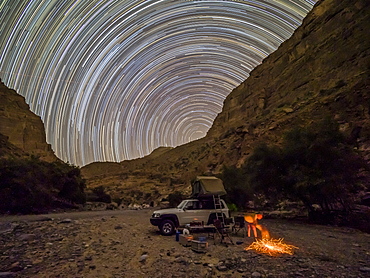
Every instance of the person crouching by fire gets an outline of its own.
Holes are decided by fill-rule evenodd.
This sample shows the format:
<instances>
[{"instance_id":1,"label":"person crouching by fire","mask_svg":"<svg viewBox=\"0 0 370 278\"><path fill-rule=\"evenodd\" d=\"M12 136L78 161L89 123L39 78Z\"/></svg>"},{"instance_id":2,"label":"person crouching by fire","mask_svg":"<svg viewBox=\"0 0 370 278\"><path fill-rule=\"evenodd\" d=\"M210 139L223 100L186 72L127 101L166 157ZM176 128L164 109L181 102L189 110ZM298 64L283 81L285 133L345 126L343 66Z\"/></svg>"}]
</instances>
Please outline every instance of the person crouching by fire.
<instances>
[{"instance_id":1,"label":"person crouching by fire","mask_svg":"<svg viewBox=\"0 0 370 278\"><path fill-rule=\"evenodd\" d=\"M270 237L270 235L267 229L262 225L258 224L258 220L262 219L263 217L263 215L262 214L254 213L248 213L244 215L244 219L248 227L248 237L252 236L251 235L251 230L253 230L254 237L257 238L257 228L261 233L262 240L263 239L269 239Z\"/></svg>"}]
</instances>

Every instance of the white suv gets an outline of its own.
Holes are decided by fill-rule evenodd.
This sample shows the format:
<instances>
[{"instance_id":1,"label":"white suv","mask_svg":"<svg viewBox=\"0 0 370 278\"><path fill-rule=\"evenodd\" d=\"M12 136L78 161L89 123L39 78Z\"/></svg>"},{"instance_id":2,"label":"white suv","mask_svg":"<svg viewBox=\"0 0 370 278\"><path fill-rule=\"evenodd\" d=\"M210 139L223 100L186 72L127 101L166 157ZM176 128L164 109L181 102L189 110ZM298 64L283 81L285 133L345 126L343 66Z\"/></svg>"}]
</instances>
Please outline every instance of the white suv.
<instances>
[{"instance_id":1,"label":"white suv","mask_svg":"<svg viewBox=\"0 0 370 278\"><path fill-rule=\"evenodd\" d=\"M151 225L158 226L162 235L172 235L178 227L184 227L188 224L195 222L201 222L205 226L209 225L213 225L213 221L217 218L215 213L223 213L223 217L226 218L230 217L229 211L226 204L224 200L220 199L221 209L216 210L215 207L214 202L212 198L207 198L205 199L190 199L184 200L175 208L165 209L154 211L150 219Z\"/></svg>"}]
</instances>

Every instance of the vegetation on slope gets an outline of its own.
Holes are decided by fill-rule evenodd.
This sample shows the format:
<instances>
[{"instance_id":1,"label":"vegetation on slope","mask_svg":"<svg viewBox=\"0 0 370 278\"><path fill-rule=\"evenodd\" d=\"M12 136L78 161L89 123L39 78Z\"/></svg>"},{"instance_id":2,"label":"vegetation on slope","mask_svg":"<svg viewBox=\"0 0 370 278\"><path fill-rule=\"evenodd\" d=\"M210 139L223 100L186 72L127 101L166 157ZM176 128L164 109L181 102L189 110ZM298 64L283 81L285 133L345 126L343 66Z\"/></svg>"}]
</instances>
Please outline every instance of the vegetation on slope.
<instances>
[{"instance_id":1,"label":"vegetation on slope","mask_svg":"<svg viewBox=\"0 0 370 278\"><path fill-rule=\"evenodd\" d=\"M83 204L85 201L85 182L81 177L79 168L59 161L50 163L41 160L33 156L30 158L0 158L0 196L2 196L2 201L0 204L0 213L37 213L46 212L51 209L56 208L70 208L76 206L73 204Z\"/></svg>"},{"instance_id":2,"label":"vegetation on slope","mask_svg":"<svg viewBox=\"0 0 370 278\"><path fill-rule=\"evenodd\" d=\"M298 126L288 131L285 135L281 146L261 143L254 148L253 152L244 165L239 168L233 167L225 167L221 176L228 192L228 201L243 209L247 207L247 201L258 203L261 199L273 206L284 200L301 201L307 209L312 220L319 217L329 222L334 213L347 214L351 211L355 202L355 195L361 191L369 190L369 170L366 163L339 130L339 125L334 121L328 118L308 126ZM320 211L319 215L315 212L318 204Z\"/></svg>"}]
</instances>

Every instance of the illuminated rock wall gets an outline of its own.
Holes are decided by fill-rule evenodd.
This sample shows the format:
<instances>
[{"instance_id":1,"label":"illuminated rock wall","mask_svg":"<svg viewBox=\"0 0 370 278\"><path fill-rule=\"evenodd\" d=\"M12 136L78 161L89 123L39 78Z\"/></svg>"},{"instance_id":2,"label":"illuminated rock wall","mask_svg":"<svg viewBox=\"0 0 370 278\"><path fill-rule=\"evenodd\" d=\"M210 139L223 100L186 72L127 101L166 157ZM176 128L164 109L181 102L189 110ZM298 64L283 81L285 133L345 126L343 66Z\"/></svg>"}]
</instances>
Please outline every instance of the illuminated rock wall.
<instances>
[{"instance_id":1,"label":"illuminated rock wall","mask_svg":"<svg viewBox=\"0 0 370 278\"><path fill-rule=\"evenodd\" d=\"M37 156L46 161L53 161L57 160L49 144L46 143L45 129L40 117L31 112L23 97L15 92L15 91L8 88L1 82L0 85L0 134L4 135L9 143L18 148L22 155L32 155Z\"/></svg>"}]
</instances>

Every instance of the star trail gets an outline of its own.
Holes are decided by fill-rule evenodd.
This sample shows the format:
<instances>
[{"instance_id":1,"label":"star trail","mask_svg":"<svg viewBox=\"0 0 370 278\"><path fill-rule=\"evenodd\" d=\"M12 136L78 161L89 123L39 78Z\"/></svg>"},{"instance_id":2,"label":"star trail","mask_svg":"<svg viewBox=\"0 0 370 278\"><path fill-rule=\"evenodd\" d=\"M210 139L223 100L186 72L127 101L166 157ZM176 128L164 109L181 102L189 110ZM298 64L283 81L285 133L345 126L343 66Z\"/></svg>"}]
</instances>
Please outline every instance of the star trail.
<instances>
[{"instance_id":1,"label":"star trail","mask_svg":"<svg viewBox=\"0 0 370 278\"><path fill-rule=\"evenodd\" d=\"M193 1L189 0L158 1L88 0L1 0L0 5L0 77L5 84L24 96L32 111L41 117L45 126L47 140L59 158L72 164L82 166L95 161L121 161L145 156L160 146L177 146L204 137L211 126L217 114L221 112L224 99L231 91L248 77L250 72L295 31L316 1L302 0Z\"/></svg>"}]
</instances>

